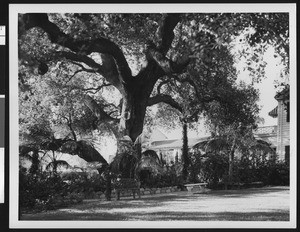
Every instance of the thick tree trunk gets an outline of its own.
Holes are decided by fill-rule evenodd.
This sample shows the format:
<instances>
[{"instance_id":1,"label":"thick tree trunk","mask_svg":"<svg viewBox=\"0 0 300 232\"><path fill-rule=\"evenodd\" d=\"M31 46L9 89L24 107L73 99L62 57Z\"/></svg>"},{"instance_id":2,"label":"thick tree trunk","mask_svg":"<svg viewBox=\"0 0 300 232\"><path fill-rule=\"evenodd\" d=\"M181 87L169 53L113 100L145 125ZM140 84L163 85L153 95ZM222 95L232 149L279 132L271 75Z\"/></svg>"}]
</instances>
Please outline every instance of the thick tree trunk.
<instances>
[{"instance_id":1,"label":"thick tree trunk","mask_svg":"<svg viewBox=\"0 0 300 232\"><path fill-rule=\"evenodd\" d=\"M188 177L188 170L189 162L188 147L188 143L187 128L187 124L184 120L183 123L183 132L182 130L183 136L182 140L183 142L182 152L183 168L182 173L184 181L187 181Z\"/></svg>"},{"instance_id":2,"label":"thick tree trunk","mask_svg":"<svg viewBox=\"0 0 300 232\"><path fill-rule=\"evenodd\" d=\"M158 78L162 74L160 69L158 69L156 65L148 64L147 68L139 73L139 74L136 78L135 82L134 82L127 88L128 96L131 100L128 102L132 104L128 107L131 109L131 114L127 124L129 135L134 143L138 136L142 133L144 124L144 120L149 99L155 84L157 82Z\"/></svg>"},{"instance_id":3,"label":"thick tree trunk","mask_svg":"<svg viewBox=\"0 0 300 232\"><path fill-rule=\"evenodd\" d=\"M234 140L231 148L229 154L229 162L228 177L228 184L232 185L233 181L233 175L234 159L234 155L236 143L235 140Z\"/></svg>"},{"instance_id":4,"label":"thick tree trunk","mask_svg":"<svg viewBox=\"0 0 300 232\"><path fill-rule=\"evenodd\" d=\"M108 201L112 200L111 199L112 186L111 183L111 176L109 172L106 177L106 187L105 196Z\"/></svg>"},{"instance_id":5,"label":"thick tree trunk","mask_svg":"<svg viewBox=\"0 0 300 232\"><path fill-rule=\"evenodd\" d=\"M119 90L123 98L123 102L121 112L121 118L115 118L105 111L104 107L99 104L90 96L86 94L84 102L96 116L99 122L104 124L111 129L115 135L117 140L117 153L121 152L123 148L122 140L126 140L126 136L130 136L129 146L128 150L140 158L141 152L141 144L134 145L135 141L141 134L143 130L144 120L146 112L146 108L149 104L149 99L155 84L159 78L169 74L181 73L190 61L188 57L175 62L170 59L166 55L171 46L174 36L174 29L180 20L180 14L168 14L163 17L157 37L157 45L152 42L146 44L145 55L148 63L136 76L132 76L132 72L120 47L112 41L105 37L77 39L61 30L56 24L50 21L46 13L35 13L29 14L19 15L19 27L20 35L27 30L34 27L38 27L48 34L48 38L53 44L57 44L67 49L68 51L59 51L59 56L66 58L74 62L84 63L106 79L106 81ZM159 99L178 109L178 104L169 96L162 99L159 95L152 104L156 104ZM107 198L110 199L111 183L111 177L108 170L106 177L107 181ZM92 53L97 53L101 55L102 65L89 56ZM98 157L88 157L81 154L88 162L93 161L99 161ZM75 141L77 136L73 133ZM89 69L83 68L86 72Z\"/></svg>"},{"instance_id":6,"label":"thick tree trunk","mask_svg":"<svg viewBox=\"0 0 300 232\"><path fill-rule=\"evenodd\" d=\"M105 189L106 187L105 194L106 200L110 201L111 199L111 194L112 190L111 179L110 167L111 166L107 165L104 171L98 170L98 171L100 175L104 174L104 178L106 183Z\"/></svg>"},{"instance_id":7,"label":"thick tree trunk","mask_svg":"<svg viewBox=\"0 0 300 232\"><path fill-rule=\"evenodd\" d=\"M30 168L29 171L32 174L36 174L40 171L39 170L40 163L38 150L34 150L32 156L32 163Z\"/></svg>"},{"instance_id":8,"label":"thick tree trunk","mask_svg":"<svg viewBox=\"0 0 300 232\"><path fill-rule=\"evenodd\" d=\"M229 158L229 163L228 178L228 183L231 184L232 184L233 178L233 155L230 151Z\"/></svg>"},{"instance_id":9,"label":"thick tree trunk","mask_svg":"<svg viewBox=\"0 0 300 232\"><path fill-rule=\"evenodd\" d=\"M145 70L140 72L140 74L136 78L136 80L128 85L125 90L126 92L123 96L122 112L120 122L119 129L122 136L126 135L129 136L132 142L132 149L138 157L139 159L141 155L141 144L137 143L137 138L142 134L144 125L144 121L146 113L146 109L148 105L148 101L152 92L154 86L158 78L152 78L161 75L161 70L157 69L157 66L149 65Z\"/></svg>"}]
</instances>

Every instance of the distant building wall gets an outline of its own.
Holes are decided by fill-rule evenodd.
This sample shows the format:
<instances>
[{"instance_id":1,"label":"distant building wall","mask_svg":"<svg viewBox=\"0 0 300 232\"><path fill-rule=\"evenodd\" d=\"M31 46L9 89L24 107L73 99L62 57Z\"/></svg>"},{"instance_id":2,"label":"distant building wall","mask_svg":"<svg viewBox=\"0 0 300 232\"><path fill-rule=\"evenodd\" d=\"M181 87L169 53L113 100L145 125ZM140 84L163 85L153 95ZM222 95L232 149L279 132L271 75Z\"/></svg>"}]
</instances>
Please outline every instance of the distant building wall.
<instances>
[{"instance_id":1,"label":"distant building wall","mask_svg":"<svg viewBox=\"0 0 300 232\"><path fill-rule=\"evenodd\" d=\"M278 159L280 160L284 160L289 159L289 155L290 137L290 130L289 113L289 109L286 110L282 100L278 100L278 115L277 120L278 118L277 141L277 149Z\"/></svg>"}]
</instances>

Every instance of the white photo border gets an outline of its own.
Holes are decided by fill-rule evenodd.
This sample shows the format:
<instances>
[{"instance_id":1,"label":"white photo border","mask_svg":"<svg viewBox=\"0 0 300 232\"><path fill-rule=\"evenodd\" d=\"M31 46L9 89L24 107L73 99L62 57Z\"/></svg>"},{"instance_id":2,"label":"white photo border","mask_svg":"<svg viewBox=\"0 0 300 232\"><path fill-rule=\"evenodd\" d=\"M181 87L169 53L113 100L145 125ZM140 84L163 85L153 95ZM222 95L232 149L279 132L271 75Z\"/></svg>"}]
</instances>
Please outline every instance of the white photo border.
<instances>
[{"instance_id":1,"label":"white photo border","mask_svg":"<svg viewBox=\"0 0 300 232\"><path fill-rule=\"evenodd\" d=\"M9 135L9 144L10 158L9 173L10 177L9 188L9 228L99 228L187 228L291 228L296 228L296 167L297 163L296 156L297 152L296 111L296 49L296 4L232 4L227 4L9 4L9 111L10 124ZM19 210L18 189L18 136L18 64L17 37L18 13L28 13L26 12L61 13L71 12L74 13L135 13L160 13L164 12L173 13L181 12L200 13L227 12L236 12L253 13L258 12L288 12L290 15L290 49L290 69L291 123L290 130L291 154L293 154L290 161L291 165L290 184L290 221L286 222L254 221L256 222L216 221L133 221L132 222L126 221L26 221L18 219Z\"/></svg>"}]
</instances>

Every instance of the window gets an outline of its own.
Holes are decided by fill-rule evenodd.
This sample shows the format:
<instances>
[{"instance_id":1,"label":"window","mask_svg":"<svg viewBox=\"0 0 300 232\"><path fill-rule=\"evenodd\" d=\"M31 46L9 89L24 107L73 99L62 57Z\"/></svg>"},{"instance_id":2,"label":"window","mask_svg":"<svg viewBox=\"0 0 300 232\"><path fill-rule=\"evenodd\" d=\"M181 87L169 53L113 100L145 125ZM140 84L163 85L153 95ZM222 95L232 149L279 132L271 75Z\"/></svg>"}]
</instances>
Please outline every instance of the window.
<instances>
[{"instance_id":1,"label":"window","mask_svg":"<svg viewBox=\"0 0 300 232\"><path fill-rule=\"evenodd\" d=\"M286 122L290 122L290 102L288 102L286 108L287 113L286 116Z\"/></svg>"},{"instance_id":2,"label":"window","mask_svg":"<svg viewBox=\"0 0 300 232\"><path fill-rule=\"evenodd\" d=\"M290 159L290 146L285 146L285 162L289 163Z\"/></svg>"}]
</instances>

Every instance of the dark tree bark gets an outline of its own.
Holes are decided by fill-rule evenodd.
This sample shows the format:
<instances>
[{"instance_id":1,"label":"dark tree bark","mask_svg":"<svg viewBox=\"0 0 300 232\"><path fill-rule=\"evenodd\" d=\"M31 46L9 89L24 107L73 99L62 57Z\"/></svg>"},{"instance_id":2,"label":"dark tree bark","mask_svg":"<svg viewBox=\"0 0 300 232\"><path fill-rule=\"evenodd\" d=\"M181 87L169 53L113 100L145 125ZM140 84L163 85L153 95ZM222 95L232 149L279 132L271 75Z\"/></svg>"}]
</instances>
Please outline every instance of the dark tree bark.
<instances>
[{"instance_id":1,"label":"dark tree bark","mask_svg":"<svg viewBox=\"0 0 300 232\"><path fill-rule=\"evenodd\" d=\"M233 176L234 160L234 156L236 145L236 139L234 139L232 146L229 152L229 162L228 177L228 183L231 184L233 183Z\"/></svg>"},{"instance_id":2,"label":"dark tree bark","mask_svg":"<svg viewBox=\"0 0 300 232\"><path fill-rule=\"evenodd\" d=\"M106 189L105 194L106 200L110 201L111 199L112 186L111 179L110 167L109 164L104 172L104 176L106 183Z\"/></svg>"},{"instance_id":3,"label":"dark tree bark","mask_svg":"<svg viewBox=\"0 0 300 232\"><path fill-rule=\"evenodd\" d=\"M111 122L119 124L118 128L117 139L125 135L129 136L133 142L142 133L146 109L149 104L150 96L154 86L158 79L166 74L182 72L189 62L188 58L182 60L176 63L166 57L166 54L169 49L174 38L174 29L180 19L180 14L167 14L163 16L162 23L159 29L158 37L158 46L150 42L145 51L147 59L147 65L135 76L133 76L122 50L113 42L108 39L104 38L77 40L66 34L62 31L53 23L49 21L47 14L41 13L42 14L24 14L19 19L19 28L21 33L33 27L38 27L44 30L48 35L52 43L58 44L69 49L71 52L60 52L60 55L72 61L78 61L83 62L100 74L111 84L119 90L123 97L121 115L119 120L112 118L93 100L91 96L86 96L85 102L89 107L101 121L106 123ZM97 63L87 55L93 52L101 53L102 64ZM176 103L169 101L165 102L176 106ZM112 131L116 132L115 127Z\"/></svg>"},{"instance_id":4,"label":"dark tree bark","mask_svg":"<svg viewBox=\"0 0 300 232\"><path fill-rule=\"evenodd\" d=\"M150 97L153 89L157 81L164 76L176 73L181 73L189 63L189 58L184 58L177 62L170 60L166 55L171 45L174 38L174 29L180 20L180 14L167 14L163 16L158 35L157 44L149 41L144 52L147 60L147 65L134 77L121 49L118 45L106 38L86 39L78 40L65 33L55 24L50 21L47 14L41 13L20 14L19 21L19 36L31 28L38 27L48 34L50 41L67 49L63 51L57 51L56 57L65 58L71 62L82 63L86 64L90 69L84 68L82 65L80 71L92 72L90 70L104 77L105 81L119 90L122 96L122 102L119 119L112 117L110 113L106 112L103 106L96 101L93 97L87 94L83 100L83 102L93 113L97 118L98 125L103 124L113 132L117 141L117 154L123 149L121 141L127 136L130 136L132 149L129 151L139 159L141 156L141 144L135 142L143 130L145 114L148 106L163 102L172 106L182 112L181 106L173 99L169 96L165 95L159 95ZM93 156L83 152L89 148L84 144L79 144L80 141L75 141L79 150L69 151L73 154L77 154L88 162L96 161L104 163L106 168L100 172L104 173L106 181L106 196L107 200L111 200L111 182L110 165L101 160L97 154L93 151ZM92 53L97 53L101 56L102 64L98 63L89 56ZM44 73L49 68L43 67ZM74 139L77 140L75 132L73 134Z\"/></svg>"},{"instance_id":5,"label":"dark tree bark","mask_svg":"<svg viewBox=\"0 0 300 232\"><path fill-rule=\"evenodd\" d=\"M183 180L186 181L187 181L188 177L188 173L189 161L189 156L188 152L189 152L188 144L187 127L187 122L184 120L182 120L182 137L183 135L182 141L183 143L182 148L182 152L183 168L182 172L183 176Z\"/></svg>"},{"instance_id":6,"label":"dark tree bark","mask_svg":"<svg viewBox=\"0 0 300 232\"><path fill-rule=\"evenodd\" d=\"M32 163L30 167L29 172L34 175L35 173L36 175L39 171L40 162L38 150L34 150L32 156Z\"/></svg>"}]
</instances>

